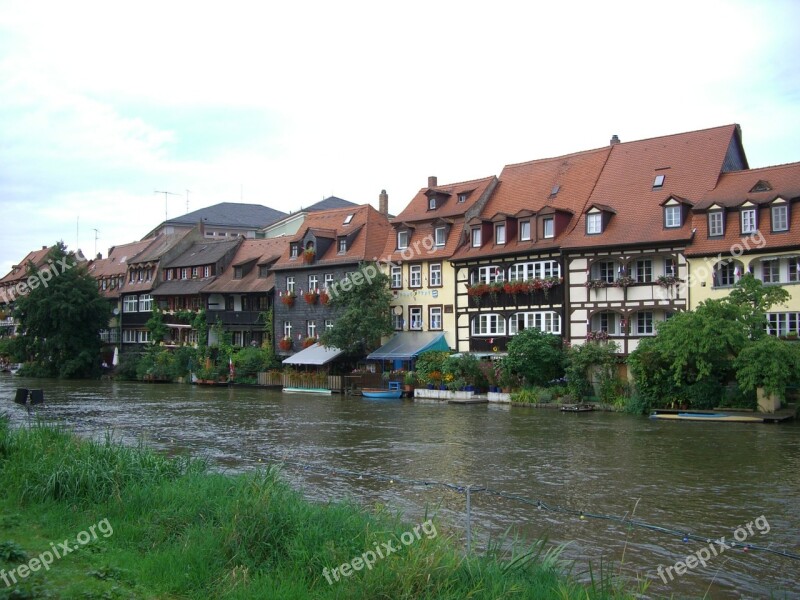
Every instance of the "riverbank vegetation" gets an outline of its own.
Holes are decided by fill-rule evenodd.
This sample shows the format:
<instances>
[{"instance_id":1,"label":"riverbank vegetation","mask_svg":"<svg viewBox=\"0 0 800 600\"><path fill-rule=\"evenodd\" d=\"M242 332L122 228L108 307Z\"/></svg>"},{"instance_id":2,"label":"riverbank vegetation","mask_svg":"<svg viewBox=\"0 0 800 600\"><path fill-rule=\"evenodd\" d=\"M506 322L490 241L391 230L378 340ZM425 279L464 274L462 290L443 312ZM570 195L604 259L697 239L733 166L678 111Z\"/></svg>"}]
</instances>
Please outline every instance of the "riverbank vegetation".
<instances>
[{"instance_id":1,"label":"riverbank vegetation","mask_svg":"<svg viewBox=\"0 0 800 600\"><path fill-rule=\"evenodd\" d=\"M0 599L57 597L90 599L143 598L399 598L461 599L466 598L634 598L618 580L606 576L587 585L577 583L558 558L558 550L536 542L528 551L511 553L494 546L484 555L466 557L437 521L436 537L423 536L408 546L399 539L413 527L384 512L370 514L357 505L334 503L322 505L307 502L284 482L275 468L234 476L210 472L201 460L165 457L142 447L123 447L109 439L102 442L79 440L63 429L41 425L13 430L0 415L0 570L17 573L17 584L0 585ZM81 542L81 533L106 519L112 534L99 537L21 579L20 567L66 540ZM392 539L399 551L330 585L323 574Z\"/></svg>"}]
</instances>

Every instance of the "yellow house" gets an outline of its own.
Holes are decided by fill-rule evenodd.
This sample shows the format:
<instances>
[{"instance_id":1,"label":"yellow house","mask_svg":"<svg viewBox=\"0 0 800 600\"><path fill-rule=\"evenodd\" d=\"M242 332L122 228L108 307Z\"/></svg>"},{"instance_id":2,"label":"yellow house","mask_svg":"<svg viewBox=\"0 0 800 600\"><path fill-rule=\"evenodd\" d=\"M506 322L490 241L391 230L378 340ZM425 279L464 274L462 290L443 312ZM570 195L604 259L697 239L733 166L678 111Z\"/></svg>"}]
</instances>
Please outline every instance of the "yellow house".
<instances>
[{"instance_id":1,"label":"yellow house","mask_svg":"<svg viewBox=\"0 0 800 600\"><path fill-rule=\"evenodd\" d=\"M742 275L749 272L766 284L783 286L792 297L785 306L774 306L768 314L768 332L774 335L796 337L800 326L800 221L800 162L722 174L717 185L694 207L692 220L695 235L686 253L689 269L688 277L690 308L695 309L703 300L724 298Z\"/></svg>"}]
</instances>

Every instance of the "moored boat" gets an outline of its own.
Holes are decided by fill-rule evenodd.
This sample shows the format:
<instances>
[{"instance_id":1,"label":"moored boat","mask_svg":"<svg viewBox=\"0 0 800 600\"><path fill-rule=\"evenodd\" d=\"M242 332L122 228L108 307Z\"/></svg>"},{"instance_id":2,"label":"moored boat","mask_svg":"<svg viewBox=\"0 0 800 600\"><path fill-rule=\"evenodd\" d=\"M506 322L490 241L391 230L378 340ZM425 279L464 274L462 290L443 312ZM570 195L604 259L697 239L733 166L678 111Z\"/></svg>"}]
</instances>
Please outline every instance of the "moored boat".
<instances>
[{"instance_id":1,"label":"moored boat","mask_svg":"<svg viewBox=\"0 0 800 600\"><path fill-rule=\"evenodd\" d=\"M361 391L363 397L382 399L398 399L402 397L403 391L399 389L368 388L367 388L363 388Z\"/></svg>"}]
</instances>

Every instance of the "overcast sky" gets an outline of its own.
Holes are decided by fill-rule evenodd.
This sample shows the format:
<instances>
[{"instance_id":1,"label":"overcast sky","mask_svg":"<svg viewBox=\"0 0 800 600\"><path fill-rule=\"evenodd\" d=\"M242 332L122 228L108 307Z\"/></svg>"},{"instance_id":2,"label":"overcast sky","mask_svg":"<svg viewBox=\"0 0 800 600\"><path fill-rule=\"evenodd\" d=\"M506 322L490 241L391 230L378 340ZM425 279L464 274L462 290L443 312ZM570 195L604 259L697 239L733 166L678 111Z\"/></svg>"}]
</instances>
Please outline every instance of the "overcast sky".
<instances>
[{"instance_id":1,"label":"overcast sky","mask_svg":"<svg viewBox=\"0 0 800 600\"><path fill-rule=\"evenodd\" d=\"M4 224L0 245L0 276L29 251L60 239L90 255L96 249L105 255L109 246L139 239L164 219L166 189L169 218L185 213L188 188L190 210L226 201L264 204L283 211L296 210L331 195L375 206L381 189L388 190L391 212L398 213L432 174L447 183L500 174L503 165L604 146L615 133L625 141L739 122L751 168L800 160L800 2L506 2L439 1L213 2L6 1L0 0L0 208Z\"/></svg>"}]
</instances>

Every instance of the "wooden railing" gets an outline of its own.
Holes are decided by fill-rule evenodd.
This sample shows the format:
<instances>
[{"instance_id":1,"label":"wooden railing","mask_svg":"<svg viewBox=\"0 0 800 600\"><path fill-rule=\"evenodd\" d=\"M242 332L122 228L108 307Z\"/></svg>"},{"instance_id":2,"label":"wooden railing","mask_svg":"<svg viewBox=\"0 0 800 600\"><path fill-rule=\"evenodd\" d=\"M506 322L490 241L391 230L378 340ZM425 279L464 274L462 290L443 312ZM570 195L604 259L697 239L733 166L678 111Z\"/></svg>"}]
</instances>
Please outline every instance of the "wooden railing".
<instances>
[{"instance_id":1,"label":"wooden railing","mask_svg":"<svg viewBox=\"0 0 800 600\"><path fill-rule=\"evenodd\" d=\"M306 389L327 389L339 392L343 390L343 378L339 375L328 375L324 373L319 374L313 373L292 373L270 372L258 373L258 384L264 386L287 387Z\"/></svg>"}]
</instances>

